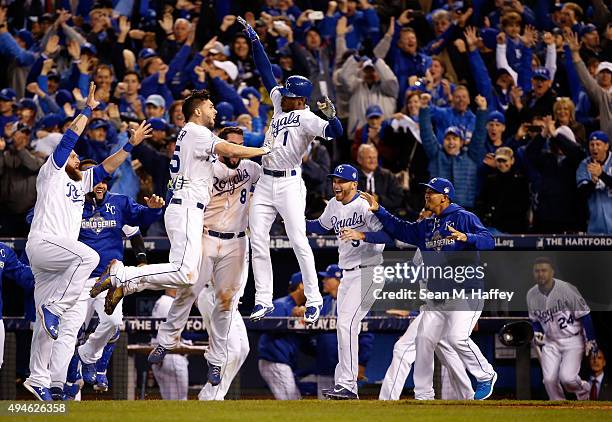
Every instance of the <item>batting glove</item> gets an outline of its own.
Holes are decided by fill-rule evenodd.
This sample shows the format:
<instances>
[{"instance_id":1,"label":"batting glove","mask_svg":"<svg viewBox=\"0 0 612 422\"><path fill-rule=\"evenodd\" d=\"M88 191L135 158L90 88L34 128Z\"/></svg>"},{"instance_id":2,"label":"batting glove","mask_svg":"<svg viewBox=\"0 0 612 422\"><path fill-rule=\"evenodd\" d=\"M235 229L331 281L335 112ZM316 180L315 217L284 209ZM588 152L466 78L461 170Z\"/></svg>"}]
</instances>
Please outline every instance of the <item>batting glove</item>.
<instances>
[{"instance_id":1,"label":"batting glove","mask_svg":"<svg viewBox=\"0 0 612 422\"><path fill-rule=\"evenodd\" d=\"M320 111L325 115L328 120L333 120L336 116L336 110L334 105L330 99L326 96L317 101L317 105Z\"/></svg>"},{"instance_id":2,"label":"batting glove","mask_svg":"<svg viewBox=\"0 0 612 422\"><path fill-rule=\"evenodd\" d=\"M585 356L591 356L595 355L598 351L598 346L596 340L590 340L586 342L585 347Z\"/></svg>"},{"instance_id":3,"label":"batting glove","mask_svg":"<svg viewBox=\"0 0 612 422\"><path fill-rule=\"evenodd\" d=\"M237 21L244 27L243 31L251 41L255 41L259 39L258 35L256 32L242 17L238 16Z\"/></svg>"},{"instance_id":4,"label":"batting glove","mask_svg":"<svg viewBox=\"0 0 612 422\"><path fill-rule=\"evenodd\" d=\"M541 332L537 331L535 331L534 334L534 340L537 346L543 346L545 343L545 334Z\"/></svg>"}]
</instances>

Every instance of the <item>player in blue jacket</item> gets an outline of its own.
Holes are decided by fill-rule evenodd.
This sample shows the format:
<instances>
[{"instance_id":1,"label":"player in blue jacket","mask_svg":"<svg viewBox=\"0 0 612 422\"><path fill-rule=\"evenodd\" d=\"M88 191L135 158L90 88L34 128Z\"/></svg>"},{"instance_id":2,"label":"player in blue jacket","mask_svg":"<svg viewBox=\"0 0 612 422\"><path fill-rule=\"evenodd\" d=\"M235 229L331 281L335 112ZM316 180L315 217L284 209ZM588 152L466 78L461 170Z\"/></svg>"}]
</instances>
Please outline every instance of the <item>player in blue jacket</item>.
<instances>
[{"instance_id":1,"label":"player in blue jacket","mask_svg":"<svg viewBox=\"0 0 612 422\"><path fill-rule=\"evenodd\" d=\"M307 339L297 334L291 333L266 333L261 336L258 346L259 361L258 366L261 375L277 400L297 400L302 398L296 383L294 373L298 353ZM306 299L301 272L292 274L289 284L289 295L280 298L273 301L274 309L269 317L279 317L304 316Z\"/></svg>"},{"instance_id":2,"label":"player in blue jacket","mask_svg":"<svg viewBox=\"0 0 612 422\"><path fill-rule=\"evenodd\" d=\"M8 245L0 242L0 369L3 363L5 331L4 328L4 323L2 319L2 310L3 306L2 297L2 283L5 277L14 281L27 292L33 290L34 286L34 277L30 267L20 262L15 253Z\"/></svg>"},{"instance_id":3,"label":"player in blue jacket","mask_svg":"<svg viewBox=\"0 0 612 422\"><path fill-rule=\"evenodd\" d=\"M103 391L108 388L104 366L99 372L96 368L97 361L102 358L104 349L115 336L123 318L121 306L118 306L113 314L109 316L103 311L105 294L90 299L89 289L104 270L112 259L123 259L124 251L123 236L132 237L138 233L138 226L148 226L162 217L164 201L155 195L151 198L146 198L147 206L140 205L125 195L109 193L106 179L94 186L94 190L86 195L79 240L97 251L100 257L100 263L91 274L76 304L63 315L58 338L54 343L50 367L51 375L51 393L54 398L63 398L63 392L67 379L74 383L74 374L67 375L70 362L75 353L75 347L79 330L84 323L88 324L94 309L97 313L100 321L94 333L90 335L86 343L78 348L77 354L81 361L81 368L83 379L86 383L94 384ZM84 160L81 164L82 171L96 164L91 160ZM109 356L105 360L107 366Z\"/></svg>"},{"instance_id":4,"label":"player in blue jacket","mask_svg":"<svg viewBox=\"0 0 612 422\"><path fill-rule=\"evenodd\" d=\"M389 213L377 203L372 195L361 192L361 196L369 202L371 210L382 224L385 231L394 238L416 246L423 252L425 265L440 265L441 258L447 266L459 251L476 251L493 249L495 244L492 235L482 224L477 216L452 202L455 192L453 184L445 178L432 178L425 186L425 209L432 212L434 216L412 223L401 220ZM445 338L458 354L468 370L477 380L474 398L480 400L488 398L492 393L497 374L477 346L469 337L482 311L483 305L482 300L456 299L439 299L424 311L422 322L419 327L416 342L416 358L414 370L415 399L428 400L434 399L433 381L434 359L434 350L441 339ZM474 260L466 262L462 260L462 265L474 265ZM459 287L452 279L446 282ZM483 288L475 283L470 288ZM429 280L427 288L434 291Z\"/></svg>"}]
</instances>

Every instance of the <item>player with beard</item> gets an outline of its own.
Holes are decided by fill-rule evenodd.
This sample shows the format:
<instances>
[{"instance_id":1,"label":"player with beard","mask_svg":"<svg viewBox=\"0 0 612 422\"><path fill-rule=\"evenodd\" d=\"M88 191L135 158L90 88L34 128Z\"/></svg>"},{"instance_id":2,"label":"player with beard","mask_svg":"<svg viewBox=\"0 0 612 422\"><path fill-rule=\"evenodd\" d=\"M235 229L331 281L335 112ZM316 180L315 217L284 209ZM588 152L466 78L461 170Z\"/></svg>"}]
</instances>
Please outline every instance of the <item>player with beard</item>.
<instances>
[{"instance_id":1,"label":"player with beard","mask_svg":"<svg viewBox=\"0 0 612 422\"><path fill-rule=\"evenodd\" d=\"M194 299L191 289L198 279L202 257L202 243L201 238L204 227L204 210L208 205L214 178L213 155L240 158L250 158L270 153L270 147L250 148L223 140L211 133L217 112L206 90L193 92L183 103L182 110L187 122L178 135L174 154L170 163L171 178L169 191L172 196L164 216L166 229L171 245L168 263L147 265L139 267L126 267L118 260L113 259L90 291L91 296L95 297L103 291L110 290L105 299L105 312L110 315L123 296L147 289L156 290L177 288L177 294L165 322L160 326L157 337L159 344L149 356L149 363L161 363L167 351L177 345L179 338L176 334L183 328L188 318Z\"/></svg>"},{"instance_id":2,"label":"player with beard","mask_svg":"<svg viewBox=\"0 0 612 422\"><path fill-rule=\"evenodd\" d=\"M115 171L128 156L131 149L150 136L151 128L143 122L134 130L128 143L120 150L109 157L102 163L83 172L79 170L79 159L73 148L84 130L93 111L99 103L95 98L95 85L91 82L85 108L74 120L58 145L39 172L36 185L37 196L32 223L26 246L26 251L35 279L35 289L34 293L37 315L32 338L30 364L30 375L24 383L25 387L40 400L52 400L49 390L51 381L49 368L53 343L58 336L61 315L76 303L87 279L98 264L99 257L96 251L78 240L86 192L92 191L94 186Z\"/></svg>"}]
</instances>

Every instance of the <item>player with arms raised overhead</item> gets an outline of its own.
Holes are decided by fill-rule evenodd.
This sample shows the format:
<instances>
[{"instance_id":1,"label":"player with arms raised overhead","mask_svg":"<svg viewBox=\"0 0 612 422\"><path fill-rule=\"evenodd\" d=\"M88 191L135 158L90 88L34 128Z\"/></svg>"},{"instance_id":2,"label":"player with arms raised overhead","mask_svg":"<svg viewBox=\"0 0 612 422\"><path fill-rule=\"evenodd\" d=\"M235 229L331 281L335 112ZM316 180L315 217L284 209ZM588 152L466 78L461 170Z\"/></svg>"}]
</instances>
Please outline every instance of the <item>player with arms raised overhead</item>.
<instances>
[{"instance_id":1,"label":"player with arms raised overhead","mask_svg":"<svg viewBox=\"0 0 612 422\"><path fill-rule=\"evenodd\" d=\"M262 159L263 173L255 191L249 215L252 247L252 261L256 287L255 306L250 318L257 321L273 311L273 273L269 248L269 235L271 227L278 212L283 217L287 234L297 257L305 288L306 301L305 322L312 323L318 320L323 301L319 289L314 257L306 236L305 211L306 188L300 174L302 157L315 137L337 138L343 134L342 126L336 115L335 108L328 97L317 103L327 120L322 119L309 110L307 105L312 91L312 84L306 77L292 76L287 79L284 87L277 85L270 62L256 32L239 16L238 21L245 27L244 31L251 41L254 61L274 106L274 114L265 138L265 145L269 145L272 152Z\"/></svg>"}]
</instances>

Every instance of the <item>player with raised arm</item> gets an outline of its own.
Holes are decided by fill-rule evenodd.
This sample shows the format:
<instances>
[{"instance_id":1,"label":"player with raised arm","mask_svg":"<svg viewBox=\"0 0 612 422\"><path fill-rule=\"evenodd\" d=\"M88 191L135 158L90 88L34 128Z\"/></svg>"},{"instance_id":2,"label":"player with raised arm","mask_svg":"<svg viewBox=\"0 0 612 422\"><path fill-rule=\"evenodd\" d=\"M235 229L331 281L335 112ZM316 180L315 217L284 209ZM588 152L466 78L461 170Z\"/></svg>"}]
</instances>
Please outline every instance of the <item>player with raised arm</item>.
<instances>
[{"instance_id":1,"label":"player with raised arm","mask_svg":"<svg viewBox=\"0 0 612 422\"><path fill-rule=\"evenodd\" d=\"M89 293L93 298L103 291L109 289L105 302L105 312L111 315L122 297L147 289L160 290L177 288L177 293L166 320L160 327L157 338L160 345L149 355L149 363L161 363L167 350L174 347L178 340L176 329L181 330L187 321L192 306L196 297L190 289L198 279L202 257L202 234L204 226L203 212L209 202L214 180L213 154L234 158L250 158L270 153L269 147L253 148L227 142L214 135L211 130L217 113L207 91L194 91L183 103L182 110L187 122L178 135L174 154L170 166L170 192L172 196L164 216L166 229L171 245L168 263L146 265L139 267L124 267L121 261L113 259Z\"/></svg>"},{"instance_id":2,"label":"player with raised arm","mask_svg":"<svg viewBox=\"0 0 612 422\"><path fill-rule=\"evenodd\" d=\"M128 156L131 149L148 137L151 130L149 125L142 122L125 146L100 164L82 172L79 169L79 159L73 149L94 109L99 103L95 98L95 85L91 82L85 108L74 120L56 148L40 170L36 181L37 197L31 227L26 246L26 251L35 279L34 295L37 314L32 340L30 362L30 375L24 383L25 387L40 400L51 400L49 367L53 342L58 337L60 320L64 312L76 303L87 279L99 263L99 256L93 249L78 240L86 192L92 191L94 186L115 171Z\"/></svg>"},{"instance_id":3,"label":"player with raised arm","mask_svg":"<svg viewBox=\"0 0 612 422\"><path fill-rule=\"evenodd\" d=\"M264 143L270 146L272 152L262 159L263 173L253 197L253 202L249 213L252 251L252 262L256 288L255 305L251 316L251 320L258 320L273 312L273 273L270 255L270 230L278 212L282 216L287 234L296 255L303 278L307 300L304 321L310 324L318 320L323 301L319 289L314 257L306 236L305 223L306 188L301 176L302 157L315 137L336 138L342 135L342 126L336 115L335 108L329 98L323 98L318 104L327 121L314 114L307 105L312 91L312 84L307 78L300 76L289 76L284 87L277 85L270 62L255 30L242 18L238 16L237 21L245 27L244 32L251 41L254 61L274 106L274 113Z\"/></svg>"},{"instance_id":4,"label":"player with raised arm","mask_svg":"<svg viewBox=\"0 0 612 422\"><path fill-rule=\"evenodd\" d=\"M387 233L394 238L418 247L423 254L425 265L430 265L427 259L433 256L427 252L433 251L451 254L455 251L476 251L493 249L495 245L492 235L482 224L477 216L453 202L455 190L451 182L446 179L438 177L430 180L425 186L425 209L432 212L433 216L414 223L401 220L387 212L369 193L360 193L370 204L370 209L379 219ZM415 398L421 400L434 400L433 382L434 362L434 351L443 337L458 354L466 368L477 380L474 398L480 400L488 398L492 393L497 374L477 346L469 337L482 311L482 301L443 300L434 307L425 309L416 338L416 355L414 367ZM434 258L438 260L435 265L439 265L439 258L445 256L438 253ZM428 289L433 290L431 284L432 280L428 280Z\"/></svg>"},{"instance_id":5,"label":"player with raised arm","mask_svg":"<svg viewBox=\"0 0 612 422\"><path fill-rule=\"evenodd\" d=\"M333 189L335 197L329 201L322 215L316 220L307 220L307 232L324 234L332 230L340 241L338 246L339 258L339 265L343 272L343 279L338 289L337 306L338 363L334 373L335 384L334 388L321 390L324 396L334 399L358 399L357 382L359 367L359 335L362 320L369 311L375 300L374 289L383 289L384 283L375 283L373 279L374 266L382 264L384 244L392 240L382 229L382 225L370 210L368 202L361 198L357 190L358 172L352 165L343 164L336 167L330 176L333 180Z\"/></svg>"},{"instance_id":6,"label":"player with raised arm","mask_svg":"<svg viewBox=\"0 0 612 422\"><path fill-rule=\"evenodd\" d=\"M578 400L588 400L591 386L589 382L581 379L579 373L583 355L589 356L597 353L597 344L589 307L576 287L555 277L552 261L544 256L535 260L533 267L535 285L527 292L527 305L530 319L534 328L534 339L537 347L541 347L541 364L543 376L543 382L550 400L566 400L563 389L576 394Z\"/></svg>"}]
</instances>

